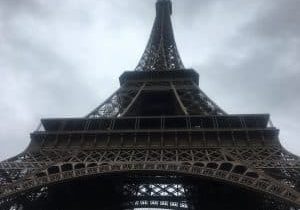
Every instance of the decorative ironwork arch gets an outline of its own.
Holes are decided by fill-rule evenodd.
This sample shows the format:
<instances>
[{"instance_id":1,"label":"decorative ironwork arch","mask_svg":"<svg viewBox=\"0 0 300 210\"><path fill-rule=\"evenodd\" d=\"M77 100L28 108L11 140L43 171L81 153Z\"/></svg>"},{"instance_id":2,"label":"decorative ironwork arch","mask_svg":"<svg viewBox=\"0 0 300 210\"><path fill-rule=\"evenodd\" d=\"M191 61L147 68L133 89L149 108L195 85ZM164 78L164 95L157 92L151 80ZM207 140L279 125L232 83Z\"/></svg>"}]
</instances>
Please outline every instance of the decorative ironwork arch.
<instances>
[{"instance_id":1,"label":"decorative ironwork arch","mask_svg":"<svg viewBox=\"0 0 300 210\"><path fill-rule=\"evenodd\" d=\"M196 162L192 164L188 162L179 164L180 163L166 163L144 162L122 162L118 163L108 163L96 164L76 163L71 167L66 164L59 164L52 166L38 176L35 176L21 182L14 183L9 186L7 186L1 194L2 199L41 187L60 182L70 181L70 180L81 177L110 173L137 171L169 172L187 175L193 175L213 179L217 181L222 181L250 189L276 197L286 201L294 205L300 206L299 193L284 184L279 182L274 179L263 174L258 173L247 167L238 163L228 162Z\"/></svg>"}]
</instances>

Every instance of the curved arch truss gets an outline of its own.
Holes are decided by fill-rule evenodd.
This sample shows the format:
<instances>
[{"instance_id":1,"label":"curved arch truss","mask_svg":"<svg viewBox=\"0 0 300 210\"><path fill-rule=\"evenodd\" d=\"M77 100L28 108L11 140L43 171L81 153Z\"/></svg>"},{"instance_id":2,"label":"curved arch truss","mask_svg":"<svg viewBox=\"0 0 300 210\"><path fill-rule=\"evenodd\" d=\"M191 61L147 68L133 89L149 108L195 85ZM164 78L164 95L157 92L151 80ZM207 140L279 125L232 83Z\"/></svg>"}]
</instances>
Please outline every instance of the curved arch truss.
<instances>
[{"instance_id":1,"label":"curved arch truss","mask_svg":"<svg viewBox=\"0 0 300 210\"><path fill-rule=\"evenodd\" d=\"M60 162L52 165L31 175L20 181L13 183L1 188L1 195L2 199L30 190L56 183L68 181L77 178L87 176L116 172L144 171L171 172L193 175L210 178L216 180L229 182L240 186L250 188L257 191L273 195L294 204L299 204L300 202L298 193L286 185L279 182L274 179L249 168L248 167L237 162L220 160L221 161L196 161L192 162L186 161L177 162L171 161L167 162L151 161L131 161L124 157L123 161L105 161L105 157L113 157L112 153L106 152L101 162L92 162L86 161L82 162L78 161L70 160L70 162ZM157 193L156 189L163 194L169 194L169 189L173 190L175 188L164 188L160 186L153 186L149 185L153 193ZM147 154L144 149L143 152L134 154L141 158L142 154ZM146 187L144 186L139 193L142 193ZM182 193L181 188L177 192L178 194ZM141 207L143 203L141 199L140 204Z\"/></svg>"}]
</instances>

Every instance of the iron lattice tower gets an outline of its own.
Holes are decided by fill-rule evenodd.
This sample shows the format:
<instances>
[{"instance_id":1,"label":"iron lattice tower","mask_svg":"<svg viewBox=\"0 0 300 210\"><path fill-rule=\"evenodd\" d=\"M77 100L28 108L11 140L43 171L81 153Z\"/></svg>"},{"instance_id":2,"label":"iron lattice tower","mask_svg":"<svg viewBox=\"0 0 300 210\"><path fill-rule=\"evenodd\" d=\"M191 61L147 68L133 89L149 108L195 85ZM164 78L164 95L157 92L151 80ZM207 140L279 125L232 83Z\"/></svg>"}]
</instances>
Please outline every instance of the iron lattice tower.
<instances>
[{"instance_id":1,"label":"iron lattice tower","mask_svg":"<svg viewBox=\"0 0 300 210\"><path fill-rule=\"evenodd\" d=\"M99 106L84 118L41 119L41 128L32 133L29 147L22 153L0 163L0 208L4 210L46 210L113 209L160 208L181 210L188 209L228 209L288 210L300 208L300 159L286 150L281 145L278 138L279 130L271 124L268 114L243 114L235 115L227 114L203 93L199 87L199 77L195 70L184 68L175 43L171 22L172 6L170 0L158 0L156 4L156 16L149 42L136 70L123 73L120 77L120 88Z\"/></svg>"}]
</instances>

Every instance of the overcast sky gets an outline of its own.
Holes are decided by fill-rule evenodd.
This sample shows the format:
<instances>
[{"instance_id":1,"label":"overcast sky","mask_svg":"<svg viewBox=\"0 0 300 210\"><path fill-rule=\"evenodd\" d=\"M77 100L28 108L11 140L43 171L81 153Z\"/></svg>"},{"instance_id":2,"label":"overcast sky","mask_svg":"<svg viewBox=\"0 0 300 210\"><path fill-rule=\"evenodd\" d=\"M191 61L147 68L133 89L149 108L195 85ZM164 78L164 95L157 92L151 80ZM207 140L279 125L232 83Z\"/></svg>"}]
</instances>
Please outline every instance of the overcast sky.
<instances>
[{"instance_id":1,"label":"overcast sky","mask_svg":"<svg viewBox=\"0 0 300 210\"><path fill-rule=\"evenodd\" d=\"M51 117L80 117L85 115L112 93L118 86L118 76L125 70L133 70L138 62L148 40L155 14L154 0L0 0L0 119L0 161L24 150L30 141L29 134L38 126L40 118ZM300 156L300 141L299 137L300 123L300 101L299 97L300 85L300 0L173 0L173 25L178 48L185 66L197 70L200 75L200 88L228 113L270 113L275 126L281 129L280 135L283 146Z\"/></svg>"}]
</instances>

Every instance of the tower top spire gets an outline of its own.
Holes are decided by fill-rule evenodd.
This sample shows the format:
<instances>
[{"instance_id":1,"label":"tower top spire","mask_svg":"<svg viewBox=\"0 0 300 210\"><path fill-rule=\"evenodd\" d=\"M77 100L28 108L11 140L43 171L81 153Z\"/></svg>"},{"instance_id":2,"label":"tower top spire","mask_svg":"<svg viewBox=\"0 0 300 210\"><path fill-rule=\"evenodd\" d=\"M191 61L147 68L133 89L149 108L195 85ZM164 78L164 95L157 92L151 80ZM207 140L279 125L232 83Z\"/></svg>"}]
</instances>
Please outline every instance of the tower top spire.
<instances>
[{"instance_id":1,"label":"tower top spire","mask_svg":"<svg viewBox=\"0 0 300 210\"><path fill-rule=\"evenodd\" d=\"M169 0L157 0L156 5L156 14L159 15L162 11L167 10L171 16L172 12L172 2Z\"/></svg>"},{"instance_id":2,"label":"tower top spire","mask_svg":"<svg viewBox=\"0 0 300 210\"><path fill-rule=\"evenodd\" d=\"M144 52L136 68L137 71L163 71L184 69L184 66L181 60L176 44L174 36L173 31L171 20L172 8L172 2L169 0L157 0L156 5L156 16L148 43Z\"/></svg>"}]
</instances>

